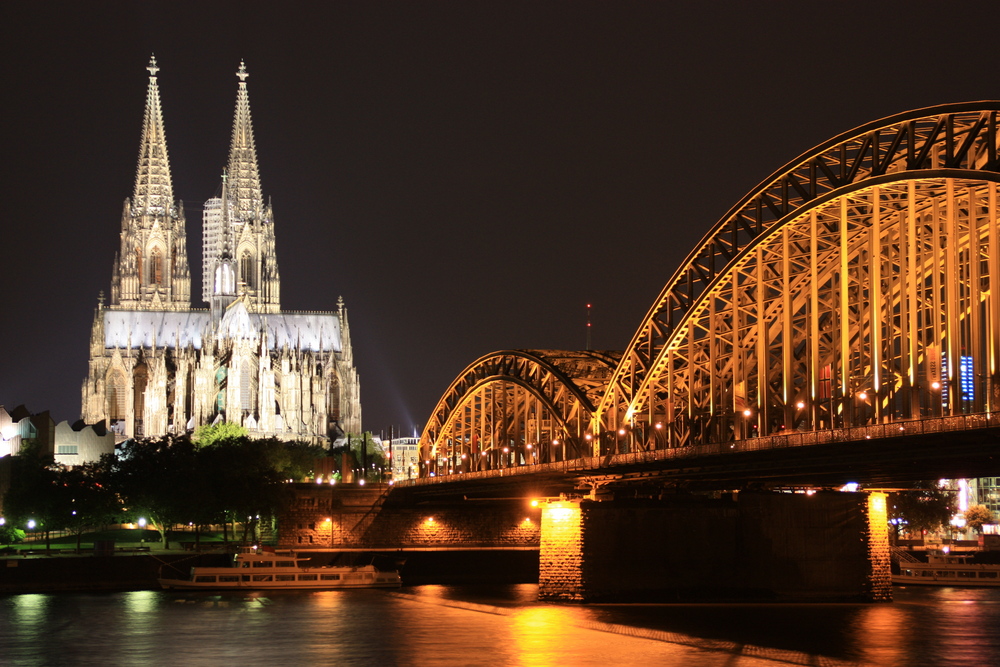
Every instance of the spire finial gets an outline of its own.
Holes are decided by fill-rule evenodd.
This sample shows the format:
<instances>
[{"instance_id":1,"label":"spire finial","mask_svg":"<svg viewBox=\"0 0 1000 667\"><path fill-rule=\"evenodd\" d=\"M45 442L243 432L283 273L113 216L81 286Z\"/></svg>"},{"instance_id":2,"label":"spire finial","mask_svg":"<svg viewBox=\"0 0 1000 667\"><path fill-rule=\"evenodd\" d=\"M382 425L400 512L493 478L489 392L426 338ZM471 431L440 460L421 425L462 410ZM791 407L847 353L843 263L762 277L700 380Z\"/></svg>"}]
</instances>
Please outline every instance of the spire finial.
<instances>
[{"instance_id":1,"label":"spire finial","mask_svg":"<svg viewBox=\"0 0 1000 667\"><path fill-rule=\"evenodd\" d=\"M151 55L151 57L147 69L150 73L151 77L155 77L160 68L157 66L156 62L155 55Z\"/></svg>"},{"instance_id":2,"label":"spire finial","mask_svg":"<svg viewBox=\"0 0 1000 667\"><path fill-rule=\"evenodd\" d=\"M242 83L245 83L246 79L249 75L246 69L245 64L242 59L240 65L237 75Z\"/></svg>"}]
</instances>

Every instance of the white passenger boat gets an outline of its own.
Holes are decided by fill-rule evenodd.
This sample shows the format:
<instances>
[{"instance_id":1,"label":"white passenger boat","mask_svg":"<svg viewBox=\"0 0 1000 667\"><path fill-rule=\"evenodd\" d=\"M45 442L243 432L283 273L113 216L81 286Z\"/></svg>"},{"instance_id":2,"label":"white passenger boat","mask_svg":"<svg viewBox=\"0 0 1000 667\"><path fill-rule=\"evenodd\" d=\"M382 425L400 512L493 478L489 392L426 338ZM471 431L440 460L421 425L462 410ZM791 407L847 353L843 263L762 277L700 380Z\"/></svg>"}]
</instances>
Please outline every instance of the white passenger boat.
<instances>
[{"instance_id":1,"label":"white passenger boat","mask_svg":"<svg viewBox=\"0 0 1000 667\"><path fill-rule=\"evenodd\" d=\"M966 586L995 587L1000 586L1000 564L989 564L973 563L970 556L945 553L941 554L930 554L927 562L900 562L900 574L892 574L893 584L910 584L948 586Z\"/></svg>"},{"instance_id":2,"label":"white passenger boat","mask_svg":"<svg viewBox=\"0 0 1000 667\"><path fill-rule=\"evenodd\" d=\"M308 567L308 558L301 557L290 551L284 552L265 551L254 547L242 547L234 557L232 567L192 567L189 579L159 577L159 583L165 589L228 589L261 590L309 589L316 590L356 588L395 588L402 584L397 571L382 571L371 565L354 567L344 566Z\"/></svg>"}]
</instances>

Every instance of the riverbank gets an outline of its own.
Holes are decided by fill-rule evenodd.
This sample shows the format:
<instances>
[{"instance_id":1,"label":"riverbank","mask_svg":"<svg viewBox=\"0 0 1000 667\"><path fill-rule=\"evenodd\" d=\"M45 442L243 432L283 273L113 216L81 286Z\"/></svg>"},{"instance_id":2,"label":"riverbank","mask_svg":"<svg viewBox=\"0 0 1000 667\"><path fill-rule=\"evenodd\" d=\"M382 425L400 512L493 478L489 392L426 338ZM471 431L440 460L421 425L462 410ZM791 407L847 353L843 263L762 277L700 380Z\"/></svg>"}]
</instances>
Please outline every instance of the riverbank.
<instances>
[{"instance_id":1,"label":"riverbank","mask_svg":"<svg viewBox=\"0 0 1000 667\"><path fill-rule=\"evenodd\" d=\"M161 570L174 576L186 576L192 566L224 566L231 557L221 552L197 553L157 550L150 553L120 553L110 556L78 555L63 554L47 556L8 556L0 558L0 594L155 590L160 588L157 580ZM422 551L369 552L361 551L340 552L316 551L309 553L313 565L345 565L374 563L381 568L399 568L404 585L441 584L455 585L536 583L538 576L538 551L500 550Z\"/></svg>"}]
</instances>

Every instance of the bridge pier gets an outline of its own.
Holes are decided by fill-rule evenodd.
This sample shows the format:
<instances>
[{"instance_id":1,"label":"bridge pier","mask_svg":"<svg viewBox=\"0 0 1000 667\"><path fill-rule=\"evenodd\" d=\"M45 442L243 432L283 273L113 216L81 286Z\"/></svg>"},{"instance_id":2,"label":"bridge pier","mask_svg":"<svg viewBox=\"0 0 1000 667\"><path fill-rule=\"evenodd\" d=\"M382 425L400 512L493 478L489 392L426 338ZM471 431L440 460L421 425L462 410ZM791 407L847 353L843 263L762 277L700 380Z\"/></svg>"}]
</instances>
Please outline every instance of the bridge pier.
<instances>
[{"instance_id":1,"label":"bridge pier","mask_svg":"<svg viewBox=\"0 0 1000 667\"><path fill-rule=\"evenodd\" d=\"M562 500L544 505L541 519L539 597L546 600L613 601L733 600L738 599L795 601L886 601L892 599L885 494L819 492L814 495L744 492L720 499L681 496L660 500Z\"/></svg>"}]
</instances>

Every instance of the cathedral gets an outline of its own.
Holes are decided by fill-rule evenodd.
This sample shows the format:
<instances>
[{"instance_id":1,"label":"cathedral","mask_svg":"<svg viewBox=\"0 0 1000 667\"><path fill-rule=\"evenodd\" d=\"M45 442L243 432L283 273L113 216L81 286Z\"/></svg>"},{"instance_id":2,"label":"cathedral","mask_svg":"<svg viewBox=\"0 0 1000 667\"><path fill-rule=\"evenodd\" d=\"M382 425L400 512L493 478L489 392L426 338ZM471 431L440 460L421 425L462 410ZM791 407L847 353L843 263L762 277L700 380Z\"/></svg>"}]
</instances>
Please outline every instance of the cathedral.
<instances>
[{"instance_id":1,"label":"cathedral","mask_svg":"<svg viewBox=\"0 0 1000 667\"><path fill-rule=\"evenodd\" d=\"M252 128L245 67L241 62L229 159L218 195L204 204L202 226L203 298L208 308L193 308L183 203L174 201L157 78L158 68L154 57L148 66L149 78L136 179L132 197L125 201L121 220L120 247L114 262L109 302L100 296L90 339L89 374L82 386L82 417L86 423L106 422L120 439L191 431L201 425L227 421L243 425L255 438L272 436L323 444L347 433L361 433L360 383L354 364L346 309L339 298L336 312L282 312L272 207L263 197Z\"/></svg>"}]
</instances>

